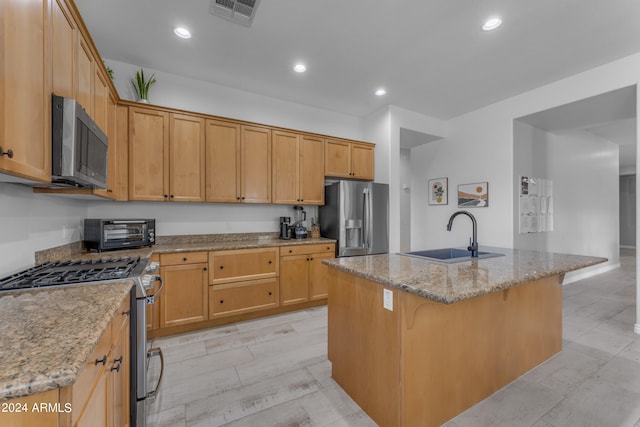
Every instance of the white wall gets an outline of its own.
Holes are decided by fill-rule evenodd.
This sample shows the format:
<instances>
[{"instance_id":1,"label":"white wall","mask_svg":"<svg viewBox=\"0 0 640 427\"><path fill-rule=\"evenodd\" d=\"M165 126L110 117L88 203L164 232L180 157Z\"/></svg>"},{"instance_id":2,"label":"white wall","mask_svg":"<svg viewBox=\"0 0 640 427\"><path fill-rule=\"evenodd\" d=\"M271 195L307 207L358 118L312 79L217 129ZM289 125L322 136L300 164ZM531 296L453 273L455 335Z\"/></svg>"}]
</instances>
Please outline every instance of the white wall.
<instances>
[{"instance_id":1,"label":"white wall","mask_svg":"<svg viewBox=\"0 0 640 427\"><path fill-rule=\"evenodd\" d=\"M86 214L85 202L57 196L41 195L34 195L31 188L15 184L0 183L0 218L2 222L2 237L0 241L0 277L33 266L34 262L34 252L72 242L80 240L80 234L82 227L82 220Z\"/></svg>"},{"instance_id":2,"label":"white wall","mask_svg":"<svg viewBox=\"0 0 640 427\"><path fill-rule=\"evenodd\" d=\"M161 203L138 202L116 203L105 201L89 203L87 217L104 218L131 218L148 217L156 219L156 234L161 235L237 233L262 232L279 232L279 216L290 216L293 223L295 216L291 205L252 205L181 203ZM304 206L307 213L307 226L310 226L312 217L317 218L317 207L311 206Z\"/></svg>"},{"instance_id":3,"label":"white wall","mask_svg":"<svg viewBox=\"0 0 640 427\"><path fill-rule=\"evenodd\" d=\"M514 125L514 179L521 175L536 176L553 180L554 228L553 232L522 234L517 234L517 187L514 194L514 246L518 248L607 257L609 262L566 275L565 284L596 271L603 271L619 266L619 174L619 145L586 132L575 130L558 133L550 133L516 121Z\"/></svg>"},{"instance_id":4,"label":"white wall","mask_svg":"<svg viewBox=\"0 0 640 427\"><path fill-rule=\"evenodd\" d=\"M400 234L400 252L408 252L411 248L411 178L412 174L411 169L411 149L400 149L400 215L401 221Z\"/></svg>"},{"instance_id":5,"label":"white wall","mask_svg":"<svg viewBox=\"0 0 640 427\"><path fill-rule=\"evenodd\" d=\"M191 79L151 69L145 69L145 76L155 74L157 81L149 91L149 99L152 104L247 121L346 138L361 140L363 136L360 118L281 100L206 82ZM121 99L136 100L130 81L141 67L108 59L104 62L114 70L114 83Z\"/></svg>"}]
</instances>

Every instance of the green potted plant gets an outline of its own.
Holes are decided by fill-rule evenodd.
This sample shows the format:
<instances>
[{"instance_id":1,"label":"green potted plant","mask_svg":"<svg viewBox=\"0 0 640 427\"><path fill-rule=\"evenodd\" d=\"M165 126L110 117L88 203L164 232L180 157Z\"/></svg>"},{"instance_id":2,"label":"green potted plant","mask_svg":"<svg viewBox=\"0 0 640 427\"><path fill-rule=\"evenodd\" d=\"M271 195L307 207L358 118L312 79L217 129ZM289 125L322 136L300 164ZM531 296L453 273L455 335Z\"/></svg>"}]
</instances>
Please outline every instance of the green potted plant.
<instances>
[{"instance_id":1,"label":"green potted plant","mask_svg":"<svg viewBox=\"0 0 640 427\"><path fill-rule=\"evenodd\" d=\"M153 73L147 81L145 78L143 69L139 69L136 73L135 79L131 80L133 87L140 102L149 103L148 98L148 94L150 87L156 82L155 75Z\"/></svg>"}]
</instances>

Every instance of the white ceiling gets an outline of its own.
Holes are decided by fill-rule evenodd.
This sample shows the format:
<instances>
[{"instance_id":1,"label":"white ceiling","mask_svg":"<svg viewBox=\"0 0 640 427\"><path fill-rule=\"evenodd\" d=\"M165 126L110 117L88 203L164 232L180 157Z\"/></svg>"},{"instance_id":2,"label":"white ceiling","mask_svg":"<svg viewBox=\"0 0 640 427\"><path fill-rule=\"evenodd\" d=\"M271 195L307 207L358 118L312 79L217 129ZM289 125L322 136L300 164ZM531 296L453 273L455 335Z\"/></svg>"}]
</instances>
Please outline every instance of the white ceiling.
<instances>
[{"instance_id":1,"label":"white ceiling","mask_svg":"<svg viewBox=\"0 0 640 427\"><path fill-rule=\"evenodd\" d=\"M443 119L447 119L514 95L640 51L640 0L369 0L265 0L260 2L252 26L248 28L209 14L209 0L75 0L103 57L347 114L362 116L389 104ZM480 25L493 14L501 16L504 24L493 32L483 32ZM177 39L171 30L177 25L188 27L194 35L190 40ZM302 76L291 71L295 61L305 61L309 70ZM379 98L372 94L380 86L387 88L387 95Z\"/></svg>"}]
</instances>

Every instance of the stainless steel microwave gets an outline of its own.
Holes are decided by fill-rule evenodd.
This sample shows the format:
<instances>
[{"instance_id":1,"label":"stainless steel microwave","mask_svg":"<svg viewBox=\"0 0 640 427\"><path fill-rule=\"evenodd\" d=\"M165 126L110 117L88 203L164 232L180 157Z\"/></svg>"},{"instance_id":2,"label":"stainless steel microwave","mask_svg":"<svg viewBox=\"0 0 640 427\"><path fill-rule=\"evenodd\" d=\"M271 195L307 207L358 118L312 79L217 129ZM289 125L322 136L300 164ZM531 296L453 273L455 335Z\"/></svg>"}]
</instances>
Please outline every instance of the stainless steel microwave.
<instances>
[{"instance_id":1,"label":"stainless steel microwave","mask_svg":"<svg viewBox=\"0 0 640 427\"><path fill-rule=\"evenodd\" d=\"M101 252L105 250L125 249L149 246L155 244L155 219L84 219L84 242L85 248L89 250L93 249Z\"/></svg>"},{"instance_id":2,"label":"stainless steel microwave","mask_svg":"<svg viewBox=\"0 0 640 427\"><path fill-rule=\"evenodd\" d=\"M56 184L80 187L106 188L107 184L108 156L108 139L106 135L96 124L77 101L73 99L52 95L52 183Z\"/></svg>"}]
</instances>

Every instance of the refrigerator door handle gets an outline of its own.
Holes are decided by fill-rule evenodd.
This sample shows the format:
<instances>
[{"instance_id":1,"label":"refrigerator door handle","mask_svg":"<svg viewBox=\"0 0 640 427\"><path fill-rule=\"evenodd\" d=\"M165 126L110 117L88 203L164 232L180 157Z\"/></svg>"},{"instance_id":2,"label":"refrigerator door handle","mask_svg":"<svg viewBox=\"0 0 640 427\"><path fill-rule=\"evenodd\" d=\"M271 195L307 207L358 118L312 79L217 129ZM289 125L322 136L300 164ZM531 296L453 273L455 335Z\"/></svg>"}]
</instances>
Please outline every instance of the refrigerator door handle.
<instances>
[{"instance_id":1,"label":"refrigerator door handle","mask_svg":"<svg viewBox=\"0 0 640 427\"><path fill-rule=\"evenodd\" d=\"M370 242L371 238L370 234L371 210L371 200L369 192L369 189L365 188L363 191L363 238L364 248L369 249L370 247Z\"/></svg>"}]
</instances>

